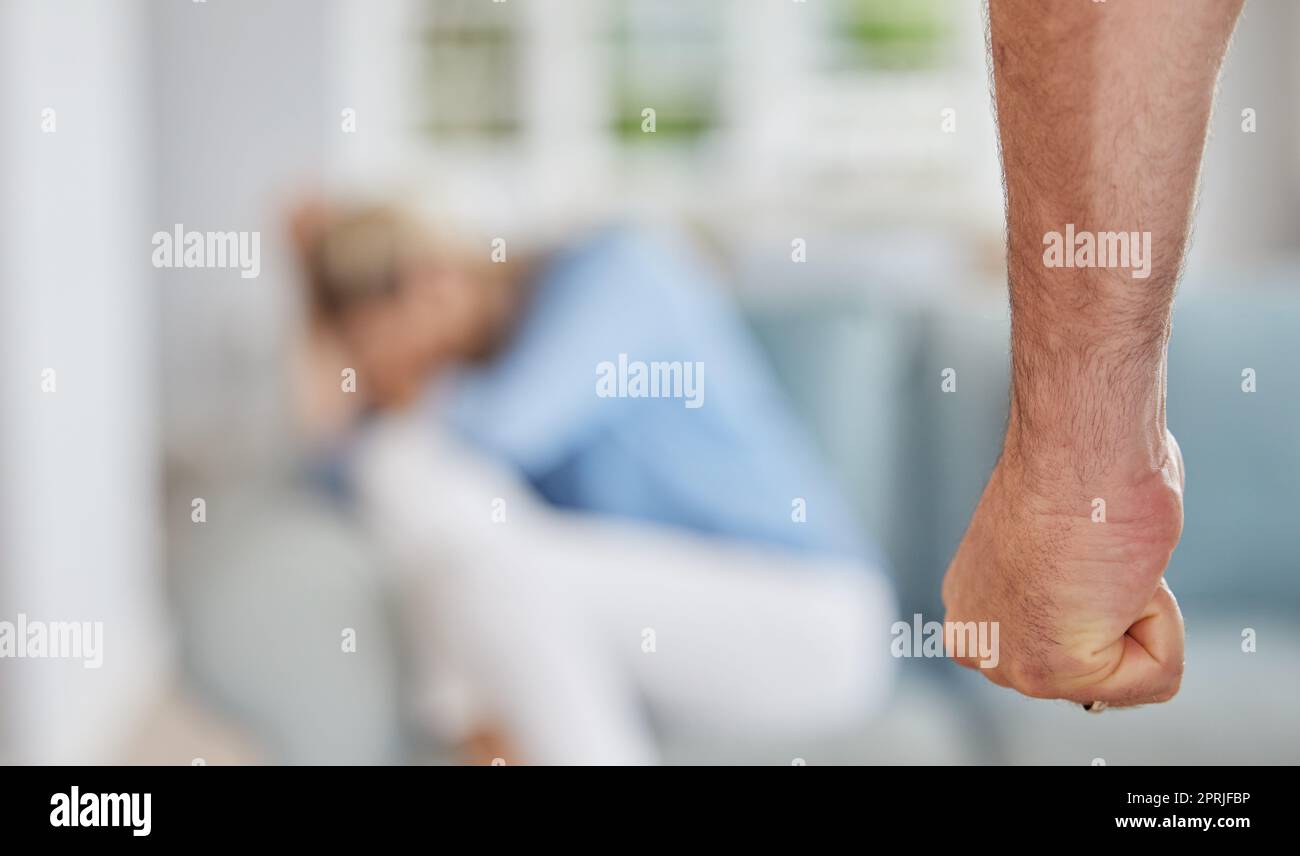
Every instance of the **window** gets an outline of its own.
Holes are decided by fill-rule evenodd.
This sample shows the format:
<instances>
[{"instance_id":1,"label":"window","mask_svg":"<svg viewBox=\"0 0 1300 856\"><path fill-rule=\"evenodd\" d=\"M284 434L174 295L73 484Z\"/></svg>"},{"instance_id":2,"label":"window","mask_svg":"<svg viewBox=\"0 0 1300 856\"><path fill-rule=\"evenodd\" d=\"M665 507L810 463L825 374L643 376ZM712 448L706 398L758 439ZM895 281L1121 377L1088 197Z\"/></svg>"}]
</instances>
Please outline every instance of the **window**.
<instances>
[{"instance_id":1,"label":"window","mask_svg":"<svg viewBox=\"0 0 1300 856\"><path fill-rule=\"evenodd\" d=\"M455 0L425 4L424 19L417 27L417 37L421 43L418 85L421 129L436 139L506 138L519 135L522 124L519 88L522 39L519 14L507 3L493 3L480 0Z\"/></svg>"},{"instance_id":2,"label":"window","mask_svg":"<svg viewBox=\"0 0 1300 856\"><path fill-rule=\"evenodd\" d=\"M688 143L699 139L718 126L722 82L726 73L723 54L724 4L682 0L617 0L613 8L604 52L610 80L609 127L620 145L667 141ZM643 132L643 109L655 110L655 135Z\"/></svg>"}]
</instances>

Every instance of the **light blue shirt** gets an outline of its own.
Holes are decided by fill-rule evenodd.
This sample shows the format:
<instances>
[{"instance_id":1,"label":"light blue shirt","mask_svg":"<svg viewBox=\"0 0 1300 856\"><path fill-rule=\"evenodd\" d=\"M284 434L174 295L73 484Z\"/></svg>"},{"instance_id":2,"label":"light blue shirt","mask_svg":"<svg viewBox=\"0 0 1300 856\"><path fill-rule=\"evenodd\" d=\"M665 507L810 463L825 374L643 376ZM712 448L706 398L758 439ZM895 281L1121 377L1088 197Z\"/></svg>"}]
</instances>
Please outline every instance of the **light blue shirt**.
<instances>
[{"instance_id":1,"label":"light blue shirt","mask_svg":"<svg viewBox=\"0 0 1300 856\"><path fill-rule=\"evenodd\" d=\"M676 240L620 229L606 231L552 258L540 272L524 318L508 348L487 365L459 369L434 396L440 416L469 443L516 466L544 498L555 505L685 527L697 531L829 555L863 557L867 551L846 505L832 485L767 369L765 359L705 266ZM643 392L631 377L638 362L648 369L653 361L688 364L694 388L678 383L659 384L659 397L620 397L619 393Z\"/></svg>"}]
</instances>

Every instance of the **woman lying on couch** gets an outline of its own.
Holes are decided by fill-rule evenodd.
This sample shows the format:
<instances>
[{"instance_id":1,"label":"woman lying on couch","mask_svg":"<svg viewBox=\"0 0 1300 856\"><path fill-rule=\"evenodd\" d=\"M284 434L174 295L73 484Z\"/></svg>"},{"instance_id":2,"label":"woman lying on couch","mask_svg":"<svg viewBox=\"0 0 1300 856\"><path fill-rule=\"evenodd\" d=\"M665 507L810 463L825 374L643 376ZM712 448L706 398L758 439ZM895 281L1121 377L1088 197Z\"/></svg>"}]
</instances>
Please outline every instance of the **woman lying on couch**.
<instances>
[{"instance_id":1,"label":"woman lying on couch","mask_svg":"<svg viewBox=\"0 0 1300 856\"><path fill-rule=\"evenodd\" d=\"M315 366L324 380L318 402L335 411L334 475L394 562L425 679L431 724L452 740L487 744L480 757L517 762L651 763L658 758L649 721L762 738L845 726L865 717L886 691L890 669L888 627L894 618L891 591L730 303L701 263L679 241L613 228L524 259L498 245L467 250L392 208L333 209L315 204L297 213L294 229L307 280Z\"/></svg>"}]
</instances>

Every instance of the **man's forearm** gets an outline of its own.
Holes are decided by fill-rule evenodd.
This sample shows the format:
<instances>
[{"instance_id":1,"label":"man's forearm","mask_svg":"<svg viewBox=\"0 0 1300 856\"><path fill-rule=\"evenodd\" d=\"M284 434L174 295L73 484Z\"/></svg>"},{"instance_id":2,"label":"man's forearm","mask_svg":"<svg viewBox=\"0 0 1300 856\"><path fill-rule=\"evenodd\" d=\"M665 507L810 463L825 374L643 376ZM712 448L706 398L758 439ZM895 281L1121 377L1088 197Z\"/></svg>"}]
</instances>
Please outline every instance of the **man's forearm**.
<instances>
[{"instance_id":1,"label":"man's forearm","mask_svg":"<svg viewBox=\"0 0 1300 856\"><path fill-rule=\"evenodd\" d=\"M1007 195L1010 300L1012 311L1012 405L1004 448L943 582L948 620L994 620L1001 626L1002 658L984 673L994 682L1034 697L1063 698L1092 707L1162 702L1177 694L1184 668L1185 634L1180 610L1164 575L1183 526L1184 461L1164 418L1166 358L1172 300L1187 240L1215 81L1241 2L1237 0L990 0L991 49Z\"/></svg>"},{"instance_id":2,"label":"man's forearm","mask_svg":"<svg viewBox=\"0 0 1300 856\"><path fill-rule=\"evenodd\" d=\"M1164 430L1164 364L1173 294L1187 241L1214 85L1241 0L1151 0L1103 3L990 0L990 20L997 112L1006 181L1012 326L1013 395L1007 453L1051 458L1085 479L1117 463L1156 466Z\"/></svg>"}]
</instances>

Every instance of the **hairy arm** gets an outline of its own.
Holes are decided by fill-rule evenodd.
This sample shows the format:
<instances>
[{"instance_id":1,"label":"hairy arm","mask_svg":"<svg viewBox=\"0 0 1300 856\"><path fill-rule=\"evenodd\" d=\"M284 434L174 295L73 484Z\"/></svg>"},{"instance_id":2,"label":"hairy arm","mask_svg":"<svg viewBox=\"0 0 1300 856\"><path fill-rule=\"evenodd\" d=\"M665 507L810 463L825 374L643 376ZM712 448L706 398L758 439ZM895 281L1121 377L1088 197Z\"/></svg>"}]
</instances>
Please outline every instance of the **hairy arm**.
<instances>
[{"instance_id":1,"label":"hairy arm","mask_svg":"<svg viewBox=\"0 0 1300 856\"><path fill-rule=\"evenodd\" d=\"M990 0L990 46L1006 187L1012 367L1011 407L1003 450L943 584L949 619L998 622L1002 657L984 674L996 683L1032 696L1121 705L1167 700L1179 689L1184 653L1182 617L1163 573L1182 530L1183 460L1165 422L1166 357L1172 300L1188 237L1217 75L1241 0L1058 0Z\"/></svg>"},{"instance_id":2,"label":"hairy arm","mask_svg":"<svg viewBox=\"0 0 1300 856\"><path fill-rule=\"evenodd\" d=\"M1158 465L1164 437L1164 366L1172 300L1187 242L1216 78L1241 0L1113 0L1103 3L991 0L990 37L1007 200L1013 371L1012 441L1038 459L1043 452L1087 478L1113 467ZM1144 233L1151 235L1144 277L1130 252L1130 267L1047 267L1044 235L1065 232L1069 223L1077 233L1138 235L1130 250L1139 250Z\"/></svg>"}]
</instances>

